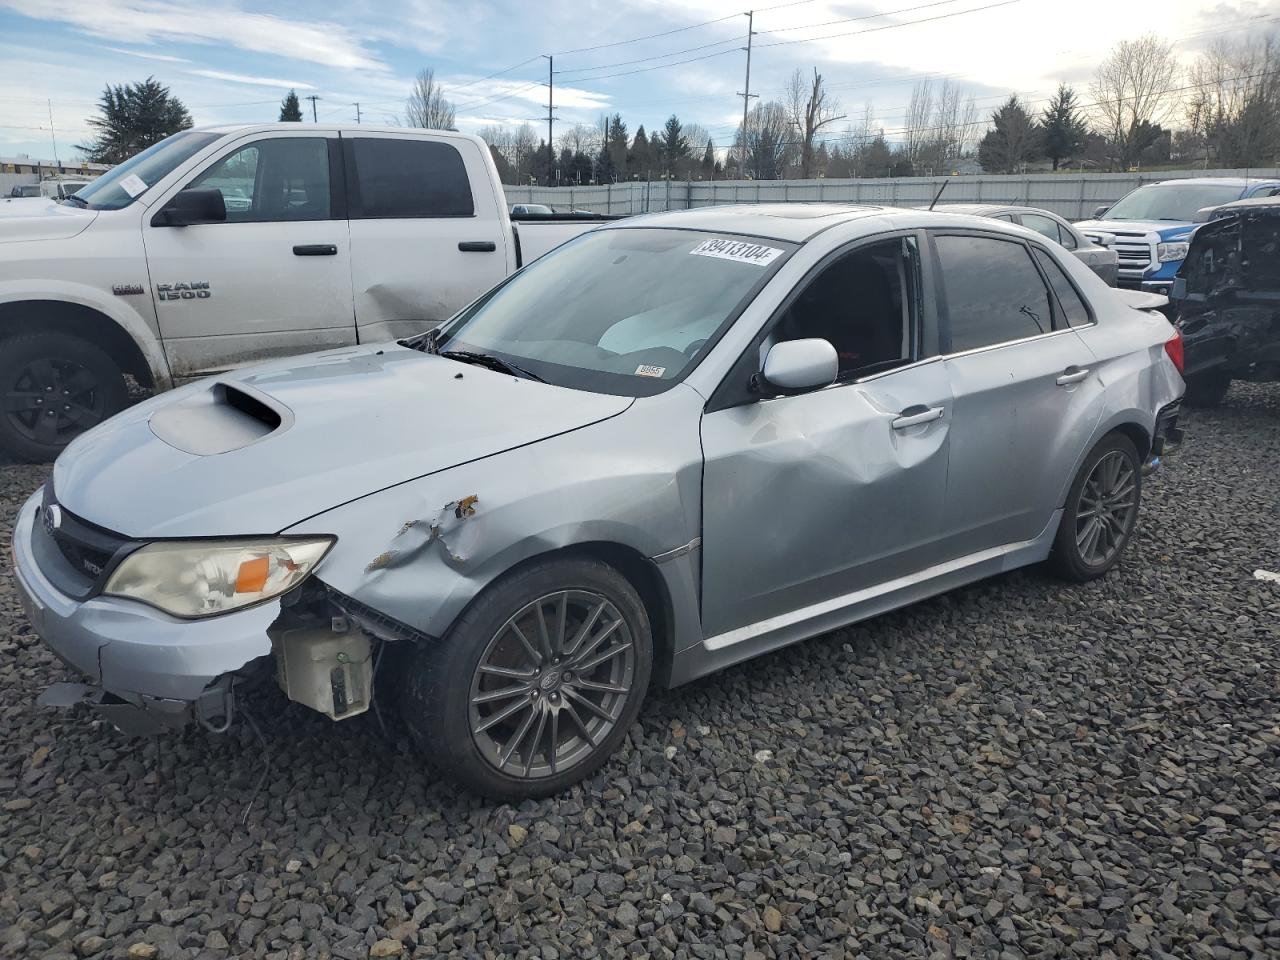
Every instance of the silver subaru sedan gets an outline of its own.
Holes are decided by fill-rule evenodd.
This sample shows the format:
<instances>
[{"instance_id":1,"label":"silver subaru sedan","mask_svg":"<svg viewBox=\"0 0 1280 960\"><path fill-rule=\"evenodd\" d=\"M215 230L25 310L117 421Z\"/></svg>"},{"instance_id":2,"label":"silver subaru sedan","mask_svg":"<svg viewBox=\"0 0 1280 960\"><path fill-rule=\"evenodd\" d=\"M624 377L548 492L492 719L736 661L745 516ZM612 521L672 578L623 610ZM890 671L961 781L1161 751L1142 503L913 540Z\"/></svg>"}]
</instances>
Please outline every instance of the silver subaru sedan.
<instances>
[{"instance_id":1,"label":"silver subaru sedan","mask_svg":"<svg viewBox=\"0 0 1280 960\"><path fill-rule=\"evenodd\" d=\"M1060 246L1021 226L942 212L790 205L710 208L624 220L583 235L516 274L427 336L268 363L189 385L133 407L74 441L20 512L13 539L19 588L34 630L85 679L41 694L46 705L86 704L126 731L149 732L194 721L220 731L242 714L237 685L271 673L287 698L342 721L393 695L429 759L475 791L507 799L553 794L593 772L620 743L651 685L669 686L987 576L1046 560L1070 581L1099 577L1117 564L1137 521L1144 472L1178 436L1181 339L1158 313L1135 309Z\"/></svg>"}]
</instances>

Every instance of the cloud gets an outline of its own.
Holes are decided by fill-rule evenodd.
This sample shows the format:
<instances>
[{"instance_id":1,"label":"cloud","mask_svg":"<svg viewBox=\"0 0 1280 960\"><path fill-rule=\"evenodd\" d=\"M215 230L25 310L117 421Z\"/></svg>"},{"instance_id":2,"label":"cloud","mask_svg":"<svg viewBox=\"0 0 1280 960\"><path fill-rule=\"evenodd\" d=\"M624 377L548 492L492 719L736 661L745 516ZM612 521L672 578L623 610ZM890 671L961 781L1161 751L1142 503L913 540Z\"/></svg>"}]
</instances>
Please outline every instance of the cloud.
<instances>
[{"instance_id":1,"label":"cloud","mask_svg":"<svg viewBox=\"0 0 1280 960\"><path fill-rule=\"evenodd\" d=\"M204 69L186 70L188 74L205 78L258 86L286 89L299 89L310 90L317 89L314 85L298 81L246 75L221 71Z\"/></svg>"},{"instance_id":2,"label":"cloud","mask_svg":"<svg viewBox=\"0 0 1280 960\"><path fill-rule=\"evenodd\" d=\"M229 45L253 52L312 62L338 69L384 69L384 65L369 52L362 41L346 28L333 22L292 20L267 14L249 12L231 5L216 6L180 0L45 0L36 5L16 0L0 0L0 5L29 18L65 23L95 36L119 42L148 43L164 41L197 44Z\"/></svg>"},{"instance_id":3,"label":"cloud","mask_svg":"<svg viewBox=\"0 0 1280 960\"><path fill-rule=\"evenodd\" d=\"M103 49L112 52L138 58L162 62L181 63L188 63L192 61L185 58L174 56L150 53L122 48L106 46L101 48Z\"/></svg>"}]
</instances>

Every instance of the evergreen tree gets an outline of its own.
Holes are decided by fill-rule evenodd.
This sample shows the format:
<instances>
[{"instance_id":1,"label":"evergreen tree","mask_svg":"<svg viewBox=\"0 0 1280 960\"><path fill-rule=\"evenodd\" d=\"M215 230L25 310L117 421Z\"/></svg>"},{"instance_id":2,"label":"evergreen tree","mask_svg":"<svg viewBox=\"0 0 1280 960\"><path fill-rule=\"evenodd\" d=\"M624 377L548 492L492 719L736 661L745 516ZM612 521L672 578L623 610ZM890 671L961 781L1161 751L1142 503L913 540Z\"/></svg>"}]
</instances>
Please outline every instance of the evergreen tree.
<instances>
[{"instance_id":1,"label":"evergreen tree","mask_svg":"<svg viewBox=\"0 0 1280 960\"><path fill-rule=\"evenodd\" d=\"M619 114L615 113L610 120L607 136L606 148L610 156L610 161L614 172L618 179L626 179L628 170L628 135L627 126Z\"/></svg>"},{"instance_id":2,"label":"evergreen tree","mask_svg":"<svg viewBox=\"0 0 1280 960\"><path fill-rule=\"evenodd\" d=\"M300 103L295 91L291 89L288 94L283 100L281 104L279 116L279 121L284 122L301 122L303 118L300 106Z\"/></svg>"},{"instance_id":3,"label":"evergreen tree","mask_svg":"<svg viewBox=\"0 0 1280 960\"><path fill-rule=\"evenodd\" d=\"M171 135L192 126L191 116L180 100L170 94L169 89L151 77L144 81L127 85L107 86L100 97L98 117L89 118L87 122L97 133L92 143L77 146L89 162L118 164Z\"/></svg>"},{"instance_id":4,"label":"evergreen tree","mask_svg":"<svg viewBox=\"0 0 1280 960\"><path fill-rule=\"evenodd\" d=\"M706 144L701 163L701 175L705 178L709 179L713 177L716 169L715 149L713 141L709 138Z\"/></svg>"},{"instance_id":5,"label":"evergreen tree","mask_svg":"<svg viewBox=\"0 0 1280 960\"><path fill-rule=\"evenodd\" d=\"M669 176L674 176L683 162L687 159L690 153L690 145L682 133L682 125L677 116L673 113L665 123L663 132L654 136L652 141L654 151L664 173Z\"/></svg>"},{"instance_id":6,"label":"evergreen tree","mask_svg":"<svg viewBox=\"0 0 1280 960\"><path fill-rule=\"evenodd\" d=\"M979 160L985 172L993 173L1016 173L1026 163L1042 155L1042 132L1039 126L1023 106L1015 94L992 114L993 128L986 133L979 145Z\"/></svg>"},{"instance_id":7,"label":"evergreen tree","mask_svg":"<svg viewBox=\"0 0 1280 960\"><path fill-rule=\"evenodd\" d=\"M644 176L646 180L650 178L653 159L651 146L643 125L640 125L632 142L627 161L628 173L637 176Z\"/></svg>"},{"instance_id":8,"label":"evergreen tree","mask_svg":"<svg viewBox=\"0 0 1280 960\"><path fill-rule=\"evenodd\" d=\"M1052 162L1054 171L1058 169L1061 161L1077 156L1083 148L1088 130L1083 118L1079 115L1076 95L1073 89L1065 84L1060 84L1056 93L1044 110L1042 118L1044 153Z\"/></svg>"}]
</instances>

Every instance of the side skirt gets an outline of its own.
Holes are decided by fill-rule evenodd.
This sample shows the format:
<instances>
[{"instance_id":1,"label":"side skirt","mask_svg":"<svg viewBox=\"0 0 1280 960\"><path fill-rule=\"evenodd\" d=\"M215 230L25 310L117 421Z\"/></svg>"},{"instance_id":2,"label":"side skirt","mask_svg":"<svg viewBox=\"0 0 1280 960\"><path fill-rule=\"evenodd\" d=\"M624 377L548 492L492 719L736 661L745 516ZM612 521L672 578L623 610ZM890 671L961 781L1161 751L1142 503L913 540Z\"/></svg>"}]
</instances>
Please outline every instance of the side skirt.
<instances>
[{"instance_id":1,"label":"side skirt","mask_svg":"<svg viewBox=\"0 0 1280 960\"><path fill-rule=\"evenodd\" d=\"M1056 510L1042 532L1031 540L1001 546L939 564L912 574L707 638L674 656L670 686L677 686L742 661L881 614L982 579L1047 559L1062 515L1062 509Z\"/></svg>"}]
</instances>

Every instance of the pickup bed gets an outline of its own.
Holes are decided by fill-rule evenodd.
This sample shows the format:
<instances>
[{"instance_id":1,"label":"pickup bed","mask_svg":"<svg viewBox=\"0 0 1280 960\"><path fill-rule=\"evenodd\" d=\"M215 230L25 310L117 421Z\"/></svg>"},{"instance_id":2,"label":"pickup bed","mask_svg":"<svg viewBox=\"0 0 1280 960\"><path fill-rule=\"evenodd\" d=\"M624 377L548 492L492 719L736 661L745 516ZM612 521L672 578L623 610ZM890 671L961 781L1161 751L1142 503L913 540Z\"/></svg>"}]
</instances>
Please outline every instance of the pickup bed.
<instances>
[{"instance_id":1,"label":"pickup bed","mask_svg":"<svg viewBox=\"0 0 1280 960\"><path fill-rule=\"evenodd\" d=\"M454 132L284 123L195 129L172 135L62 200L0 200L0 450L23 459L50 460L75 436L119 410L127 401L126 375L144 387L159 389L265 358L401 338L433 327L525 264L607 218L586 216L532 217L513 224L490 152L479 138Z\"/></svg>"}]
</instances>

